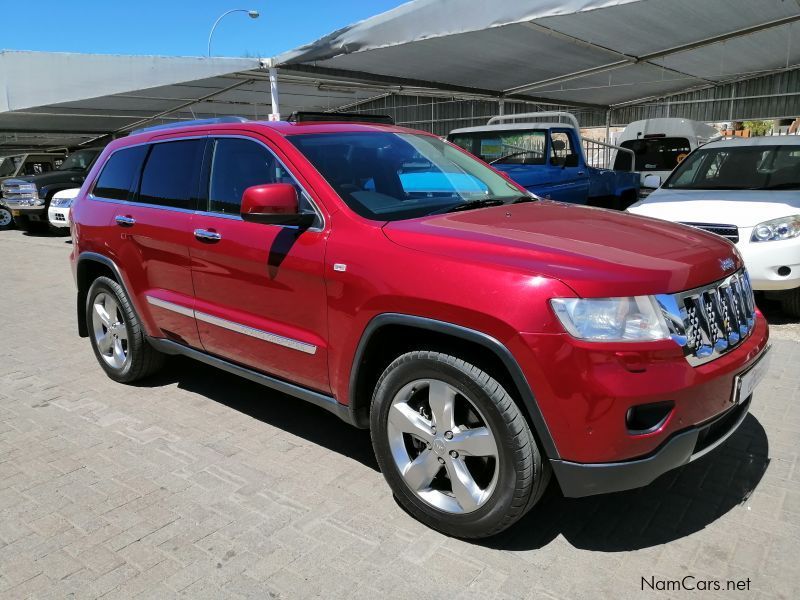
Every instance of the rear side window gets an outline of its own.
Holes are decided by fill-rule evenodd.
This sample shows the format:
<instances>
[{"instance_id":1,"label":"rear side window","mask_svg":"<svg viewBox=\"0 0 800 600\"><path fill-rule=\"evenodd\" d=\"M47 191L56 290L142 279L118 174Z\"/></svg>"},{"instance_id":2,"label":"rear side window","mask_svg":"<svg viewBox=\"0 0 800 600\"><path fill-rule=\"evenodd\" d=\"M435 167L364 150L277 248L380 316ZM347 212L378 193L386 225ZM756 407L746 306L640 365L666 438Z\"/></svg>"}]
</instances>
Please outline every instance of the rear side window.
<instances>
[{"instance_id":1,"label":"rear side window","mask_svg":"<svg viewBox=\"0 0 800 600\"><path fill-rule=\"evenodd\" d=\"M93 195L104 198L119 200L127 200L132 185L141 168L142 163L147 150L147 146L136 146L119 150L112 154L104 166L93 190Z\"/></svg>"},{"instance_id":2,"label":"rear side window","mask_svg":"<svg viewBox=\"0 0 800 600\"><path fill-rule=\"evenodd\" d=\"M184 209L194 208L197 196L199 176L202 162L205 139L193 139L152 144L142 175L138 198L138 202Z\"/></svg>"}]
</instances>

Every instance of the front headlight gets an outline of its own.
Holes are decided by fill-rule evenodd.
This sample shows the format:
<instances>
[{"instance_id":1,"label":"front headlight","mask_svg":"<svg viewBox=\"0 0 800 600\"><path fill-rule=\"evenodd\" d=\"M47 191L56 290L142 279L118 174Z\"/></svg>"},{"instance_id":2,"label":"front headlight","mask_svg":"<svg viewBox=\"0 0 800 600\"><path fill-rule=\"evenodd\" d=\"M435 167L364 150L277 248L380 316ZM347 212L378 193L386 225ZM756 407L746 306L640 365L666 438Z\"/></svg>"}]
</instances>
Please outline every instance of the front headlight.
<instances>
[{"instance_id":1,"label":"front headlight","mask_svg":"<svg viewBox=\"0 0 800 600\"><path fill-rule=\"evenodd\" d=\"M761 242L791 239L800 236L800 215L791 216L767 221L759 224L754 227L750 242Z\"/></svg>"},{"instance_id":2,"label":"front headlight","mask_svg":"<svg viewBox=\"0 0 800 600\"><path fill-rule=\"evenodd\" d=\"M73 198L54 198L51 202L51 206L55 207L64 208L70 208L73 201Z\"/></svg>"},{"instance_id":3,"label":"front headlight","mask_svg":"<svg viewBox=\"0 0 800 600\"><path fill-rule=\"evenodd\" d=\"M579 339L590 341L616 342L625 341L649 341L669 339L669 333L655 298L648 296L607 298L597 299L563 298L552 299L551 304L557 316L568 333Z\"/></svg>"}]
</instances>

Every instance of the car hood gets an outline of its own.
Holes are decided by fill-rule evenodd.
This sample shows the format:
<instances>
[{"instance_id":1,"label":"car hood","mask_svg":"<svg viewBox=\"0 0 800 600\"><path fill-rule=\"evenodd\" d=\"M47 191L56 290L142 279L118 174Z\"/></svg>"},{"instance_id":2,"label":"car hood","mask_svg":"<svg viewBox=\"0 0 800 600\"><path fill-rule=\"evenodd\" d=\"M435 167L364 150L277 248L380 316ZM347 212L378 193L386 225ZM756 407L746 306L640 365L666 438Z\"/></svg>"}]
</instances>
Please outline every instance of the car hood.
<instances>
[{"instance_id":1,"label":"car hood","mask_svg":"<svg viewBox=\"0 0 800 600\"><path fill-rule=\"evenodd\" d=\"M49 172L36 175L15 177L5 180L10 182L12 179L16 181L33 182L40 188L44 186L52 184L73 183L80 185L85 178L87 172L81 171L62 171L54 170Z\"/></svg>"},{"instance_id":2,"label":"car hood","mask_svg":"<svg viewBox=\"0 0 800 600\"><path fill-rule=\"evenodd\" d=\"M583 297L625 296L675 292L694 288L720 279L742 266L741 258L733 245L723 238L689 227L613 211L547 201L480 209L388 223L383 228L385 235L396 244L416 250L450 257L458 261L482 262L504 268L557 278ZM733 268L722 268L726 258L733 258Z\"/></svg>"},{"instance_id":3,"label":"car hood","mask_svg":"<svg viewBox=\"0 0 800 600\"><path fill-rule=\"evenodd\" d=\"M739 227L750 227L768 220L800 213L800 190L680 190L658 189L652 193L645 199L632 205L628 210L632 213L678 222L733 224Z\"/></svg>"}]
</instances>

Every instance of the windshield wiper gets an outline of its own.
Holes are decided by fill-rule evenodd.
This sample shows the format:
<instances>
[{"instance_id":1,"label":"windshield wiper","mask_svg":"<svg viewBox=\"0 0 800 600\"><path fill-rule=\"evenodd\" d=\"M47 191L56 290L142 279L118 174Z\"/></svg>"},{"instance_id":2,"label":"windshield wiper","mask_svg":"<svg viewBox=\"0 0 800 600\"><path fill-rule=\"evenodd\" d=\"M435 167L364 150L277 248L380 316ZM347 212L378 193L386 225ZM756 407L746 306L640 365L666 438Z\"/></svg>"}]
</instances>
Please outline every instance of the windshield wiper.
<instances>
[{"instance_id":1,"label":"windshield wiper","mask_svg":"<svg viewBox=\"0 0 800 600\"><path fill-rule=\"evenodd\" d=\"M488 164L492 165L500 162L504 160L518 156L529 154L537 154L540 152L537 150L524 150L505 155L498 158L489 162Z\"/></svg>"},{"instance_id":2,"label":"windshield wiper","mask_svg":"<svg viewBox=\"0 0 800 600\"><path fill-rule=\"evenodd\" d=\"M505 198L483 198L472 200L467 200L462 203L452 206L446 207L427 214L431 215L458 212L475 209L489 207L499 206L507 204L514 204L534 201L535 198L525 195L521 195L517 197Z\"/></svg>"}]
</instances>

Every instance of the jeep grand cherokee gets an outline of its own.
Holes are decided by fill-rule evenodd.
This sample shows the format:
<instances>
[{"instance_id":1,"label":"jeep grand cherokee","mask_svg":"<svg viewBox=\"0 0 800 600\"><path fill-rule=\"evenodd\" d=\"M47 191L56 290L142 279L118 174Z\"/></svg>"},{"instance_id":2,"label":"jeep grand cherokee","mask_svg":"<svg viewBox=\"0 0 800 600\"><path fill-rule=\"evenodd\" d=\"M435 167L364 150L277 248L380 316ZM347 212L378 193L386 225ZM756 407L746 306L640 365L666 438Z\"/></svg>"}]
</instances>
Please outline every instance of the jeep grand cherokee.
<instances>
[{"instance_id":1,"label":"jeep grand cherokee","mask_svg":"<svg viewBox=\"0 0 800 600\"><path fill-rule=\"evenodd\" d=\"M755 306L748 277L736 248L725 239L689 227L603 210L538 200L489 166L437 137L380 122L322 121L302 114L287 122L252 122L230 118L147 129L110 144L93 167L73 206L73 254L79 333L88 337L101 368L115 381L132 382L156 371L168 355L185 355L286 393L267 401L289 402L293 396L329 410L356 427L369 428L379 465L394 494L412 515L437 530L461 537L487 537L513 524L535 504L553 475L565 496L581 496L635 488L712 450L734 432L746 415L754 388L766 369L767 324Z\"/></svg>"}]
</instances>

